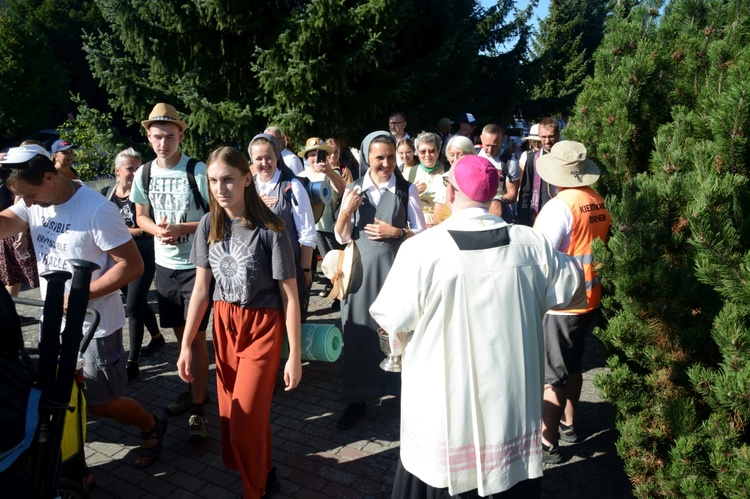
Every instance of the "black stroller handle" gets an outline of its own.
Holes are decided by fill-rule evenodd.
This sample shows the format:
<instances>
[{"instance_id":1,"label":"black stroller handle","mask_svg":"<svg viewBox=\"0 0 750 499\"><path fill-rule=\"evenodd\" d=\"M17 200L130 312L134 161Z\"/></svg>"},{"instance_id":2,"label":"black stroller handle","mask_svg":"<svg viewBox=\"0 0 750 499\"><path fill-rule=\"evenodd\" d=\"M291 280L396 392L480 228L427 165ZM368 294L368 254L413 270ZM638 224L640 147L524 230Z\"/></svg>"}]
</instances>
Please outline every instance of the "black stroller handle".
<instances>
[{"instance_id":1,"label":"black stroller handle","mask_svg":"<svg viewBox=\"0 0 750 499\"><path fill-rule=\"evenodd\" d=\"M69 259L68 264L74 269L73 278L68 296L67 317L64 330L60 331L64 311L65 283L71 276L69 272L61 270L44 272L39 275L49 281L44 302L44 318L39 345L39 373L42 402L40 406L40 419L32 462L32 484L31 497L42 499L52 499L57 496L56 492L59 478L61 445L65 416L68 406L78 360L78 352L83 342L83 324L89 299L91 277L94 270L100 268L97 264L83 260ZM97 328L92 327L86 336L93 336ZM97 313L96 320L97 326L100 318Z\"/></svg>"},{"instance_id":2,"label":"black stroller handle","mask_svg":"<svg viewBox=\"0 0 750 499\"><path fill-rule=\"evenodd\" d=\"M90 327L84 334L79 347L79 353L83 354L86 350L98 327L100 320L100 316L99 312L91 308L86 308L86 312L85 316L89 318ZM13 297L12 299L14 303L22 305L38 307L44 307L44 301L38 299L34 299L18 297Z\"/></svg>"}]
</instances>

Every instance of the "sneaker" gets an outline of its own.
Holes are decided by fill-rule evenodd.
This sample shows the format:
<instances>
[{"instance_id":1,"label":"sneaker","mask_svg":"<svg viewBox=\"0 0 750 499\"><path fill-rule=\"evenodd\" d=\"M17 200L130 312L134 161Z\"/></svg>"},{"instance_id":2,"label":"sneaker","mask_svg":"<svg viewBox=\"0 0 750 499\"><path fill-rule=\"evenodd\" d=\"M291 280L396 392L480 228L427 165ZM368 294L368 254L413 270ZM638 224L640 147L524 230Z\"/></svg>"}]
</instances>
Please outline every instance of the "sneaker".
<instances>
[{"instance_id":1,"label":"sneaker","mask_svg":"<svg viewBox=\"0 0 750 499\"><path fill-rule=\"evenodd\" d=\"M559 447L557 445L549 446L542 444L543 454L543 464L559 464L562 460L562 458L559 451Z\"/></svg>"},{"instance_id":2,"label":"sneaker","mask_svg":"<svg viewBox=\"0 0 750 499\"><path fill-rule=\"evenodd\" d=\"M353 427L358 419L360 419L366 412L366 406L364 401L359 403L350 403L347 407L337 423L337 428L343 430L347 430Z\"/></svg>"},{"instance_id":3,"label":"sneaker","mask_svg":"<svg viewBox=\"0 0 750 499\"><path fill-rule=\"evenodd\" d=\"M574 443L578 442L578 436L576 433L573 425L566 425L560 421L559 428L559 439L565 442L570 443Z\"/></svg>"},{"instance_id":4,"label":"sneaker","mask_svg":"<svg viewBox=\"0 0 750 499\"><path fill-rule=\"evenodd\" d=\"M175 401L166 406L164 410L166 414L170 416L174 416L182 414L186 412L191 408L192 404L192 391L187 391L182 393L181 393Z\"/></svg>"},{"instance_id":5,"label":"sneaker","mask_svg":"<svg viewBox=\"0 0 750 499\"><path fill-rule=\"evenodd\" d=\"M276 468L273 466L267 475L267 479L265 491L262 498L267 498L279 491L282 485L276 475Z\"/></svg>"},{"instance_id":6,"label":"sneaker","mask_svg":"<svg viewBox=\"0 0 750 499\"><path fill-rule=\"evenodd\" d=\"M333 285L329 283L325 286L323 290L318 293L318 296L323 297L328 297L328 296L331 292L333 288Z\"/></svg>"},{"instance_id":7,"label":"sneaker","mask_svg":"<svg viewBox=\"0 0 750 499\"><path fill-rule=\"evenodd\" d=\"M156 337L152 337L150 341L147 346L141 348L140 355L144 357L148 357L158 350L165 346L166 342L163 334Z\"/></svg>"},{"instance_id":8,"label":"sneaker","mask_svg":"<svg viewBox=\"0 0 750 499\"><path fill-rule=\"evenodd\" d=\"M198 443L207 438L208 438L209 434L207 427L207 422L204 417L196 415L190 415L188 423L188 431L189 435L188 440L191 443Z\"/></svg>"},{"instance_id":9,"label":"sneaker","mask_svg":"<svg viewBox=\"0 0 750 499\"><path fill-rule=\"evenodd\" d=\"M36 323L37 321L38 320L34 317L26 316L18 316L20 325L23 327L31 325Z\"/></svg>"}]
</instances>

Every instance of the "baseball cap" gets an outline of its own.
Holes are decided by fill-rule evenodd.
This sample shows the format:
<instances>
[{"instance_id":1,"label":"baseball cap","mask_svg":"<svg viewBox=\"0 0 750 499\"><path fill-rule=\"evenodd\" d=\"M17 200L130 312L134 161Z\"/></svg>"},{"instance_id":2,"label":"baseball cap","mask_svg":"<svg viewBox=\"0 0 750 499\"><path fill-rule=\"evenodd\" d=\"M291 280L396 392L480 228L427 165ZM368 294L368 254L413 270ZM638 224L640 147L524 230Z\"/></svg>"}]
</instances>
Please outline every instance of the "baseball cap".
<instances>
[{"instance_id":1,"label":"baseball cap","mask_svg":"<svg viewBox=\"0 0 750 499\"><path fill-rule=\"evenodd\" d=\"M455 183L458 190L463 193L471 199L478 202L484 202L491 201L497 195L499 180L497 170L488 159L475 155L467 155L460 159L453 167Z\"/></svg>"},{"instance_id":2,"label":"baseball cap","mask_svg":"<svg viewBox=\"0 0 750 499\"><path fill-rule=\"evenodd\" d=\"M43 156L48 159L51 159L50 153L41 146L37 145L30 145L24 146L10 148L4 158L0 159L0 164L15 164L26 163L36 156L39 155Z\"/></svg>"},{"instance_id":3,"label":"baseball cap","mask_svg":"<svg viewBox=\"0 0 750 499\"><path fill-rule=\"evenodd\" d=\"M73 147L71 143L66 140L61 139L56 141L52 144L51 150L52 154L54 154L58 152L67 150Z\"/></svg>"},{"instance_id":4,"label":"baseball cap","mask_svg":"<svg viewBox=\"0 0 750 499\"><path fill-rule=\"evenodd\" d=\"M459 124L460 123L467 123L471 125L475 125L476 124L476 120L472 113L465 113L461 115L460 115L458 119Z\"/></svg>"},{"instance_id":5,"label":"baseball cap","mask_svg":"<svg viewBox=\"0 0 750 499\"><path fill-rule=\"evenodd\" d=\"M437 122L438 126L451 125L452 125L455 123L448 118L442 118Z\"/></svg>"}]
</instances>

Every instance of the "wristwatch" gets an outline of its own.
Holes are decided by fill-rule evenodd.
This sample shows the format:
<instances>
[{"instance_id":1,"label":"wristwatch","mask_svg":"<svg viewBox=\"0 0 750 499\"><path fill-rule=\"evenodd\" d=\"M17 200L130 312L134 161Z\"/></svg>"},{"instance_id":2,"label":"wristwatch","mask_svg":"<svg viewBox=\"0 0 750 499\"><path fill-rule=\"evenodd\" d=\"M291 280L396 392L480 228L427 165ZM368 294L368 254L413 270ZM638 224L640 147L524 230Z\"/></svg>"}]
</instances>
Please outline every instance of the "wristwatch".
<instances>
[{"instance_id":1,"label":"wristwatch","mask_svg":"<svg viewBox=\"0 0 750 499\"><path fill-rule=\"evenodd\" d=\"M399 239L405 239L405 238L407 235L407 229L405 228L401 228L401 233Z\"/></svg>"}]
</instances>

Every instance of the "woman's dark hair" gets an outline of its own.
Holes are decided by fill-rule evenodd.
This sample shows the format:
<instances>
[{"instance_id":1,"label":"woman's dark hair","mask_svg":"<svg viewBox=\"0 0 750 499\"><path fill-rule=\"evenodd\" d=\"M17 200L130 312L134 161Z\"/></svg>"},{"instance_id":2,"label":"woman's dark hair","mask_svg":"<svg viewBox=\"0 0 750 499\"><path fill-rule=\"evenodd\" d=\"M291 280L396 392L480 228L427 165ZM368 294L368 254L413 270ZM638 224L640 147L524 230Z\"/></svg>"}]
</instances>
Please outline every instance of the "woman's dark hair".
<instances>
[{"instance_id":1,"label":"woman's dark hair","mask_svg":"<svg viewBox=\"0 0 750 499\"><path fill-rule=\"evenodd\" d=\"M245 214L240 223L249 229L253 229L257 225L278 232L284 230L285 225L283 220L268 208L257 193L247 160L240 151L232 147L222 146L212 151L206 161L207 169L214 163L220 162L237 169L244 175L249 176L251 180L250 185L246 187L244 192L245 208ZM210 226L209 243L213 244L226 238L229 221L225 212L219 205L209 187Z\"/></svg>"},{"instance_id":2,"label":"woman's dark hair","mask_svg":"<svg viewBox=\"0 0 750 499\"><path fill-rule=\"evenodd\" d=\"M6 184L11 184L18 180L21 180L31 185L40 186L46 173L57 174L57 172L52 161L43 155L36 155L27 162L14 164L4 164L0 165L0 179Z\"/></svg>"}]
</instances>

